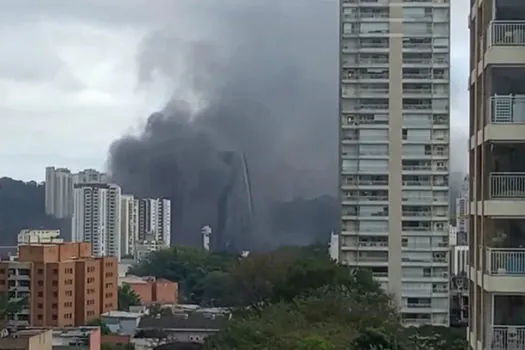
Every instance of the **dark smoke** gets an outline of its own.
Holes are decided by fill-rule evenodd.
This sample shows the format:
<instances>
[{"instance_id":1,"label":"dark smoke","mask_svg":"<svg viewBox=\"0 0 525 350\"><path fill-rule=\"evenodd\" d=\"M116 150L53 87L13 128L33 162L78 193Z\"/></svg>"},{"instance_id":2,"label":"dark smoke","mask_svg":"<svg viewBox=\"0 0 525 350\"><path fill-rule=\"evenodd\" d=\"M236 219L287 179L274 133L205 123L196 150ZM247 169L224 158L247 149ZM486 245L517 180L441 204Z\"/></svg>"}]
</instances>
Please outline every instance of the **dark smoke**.
<instances>
[{"instance_id":1,"label":"dark smoke","mask_svg":"<svg viewBox=\"0 0 525 350\"><path fill-rule=\"evenodd\" d=\"M255 245L293 243L313 240L316 232L272 232L271 215L279 204L299 197L310 198L328 194L335 197L337 178L337 88L338 9L336 2L312 1L305 7L297 1L222 1L219 8L196 14L193 40L169 26L147 37L139 57L141 81L157 76L169 77L176 88L172 99L161 112L151 115L140 137L124 137L111 146L109 164L113 178L128 192L141 196L163 196L171 198L175 207L173 239L178 242L196 244L199 239L199 228L205 224L215 225L217 218L217 199L227 183L230 169L222 160L221 153L229 150L245 154L249 164L254 203ZM197 109L184 102L188 90L201 99L201 107ZM206 23L203 29L199 31L199 23Z\"/></svg>"},{"instance_id":2,"label":"dark smoke","mask_svg":"<svg viewBox=\"0 0 525 350\"><path fill-rule=\"evenodd\" d=\"M109 166L114 179L128 192L141 196L163 196L171 198L174 204L173 242L198 244L200 226L217 223L217 202L230 178L231 169L222 159L223 151L233 151L245 155L249 163L254 203L254 227L252 245L306 244L338 227L337 183L338 97L338 1L272 0L243 0L193 1L177 0L188 5L174 14L174 25L167 25L145 38L139 58L140 68L139 76L143 85L159 76L169 80L173 87L173 97L160 112L152 115L140 136L124 138L115 142L110 149ZM462 155L452 162L464 172L466 139L461 133L453 133L452 138L462 149L451 153ZM200 100L199 108L188 102L188 90ZM191 24L186 27L177 22L183 19ZM453 97L464 91L452 91Z\"/></svg>"}]
</instances>

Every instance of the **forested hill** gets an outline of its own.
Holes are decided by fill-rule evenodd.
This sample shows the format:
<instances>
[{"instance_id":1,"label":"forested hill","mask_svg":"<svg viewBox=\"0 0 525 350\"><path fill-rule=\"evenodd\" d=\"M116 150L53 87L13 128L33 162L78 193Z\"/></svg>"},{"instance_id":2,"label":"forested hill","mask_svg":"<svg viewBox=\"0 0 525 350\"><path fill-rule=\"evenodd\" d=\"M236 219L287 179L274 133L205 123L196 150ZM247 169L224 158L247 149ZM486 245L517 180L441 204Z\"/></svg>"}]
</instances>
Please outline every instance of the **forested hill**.
<instances>
[{"instance_id":1,"label":"forested hill","mask_svg":"<svg viewBox=\"0 0 525 350\"><path fill-rule=\"evenodd\" d=\"M65 236L69 235L69 228L70 224L69 220L62 220L54 218L45 214L45 188L43 184L37 184L35 181L25 182L4 177L0 179L0 245L16 245L17 235L21 229L36 229L40 228L49 229L61 229Z\"/></svg>"}]
</instances>

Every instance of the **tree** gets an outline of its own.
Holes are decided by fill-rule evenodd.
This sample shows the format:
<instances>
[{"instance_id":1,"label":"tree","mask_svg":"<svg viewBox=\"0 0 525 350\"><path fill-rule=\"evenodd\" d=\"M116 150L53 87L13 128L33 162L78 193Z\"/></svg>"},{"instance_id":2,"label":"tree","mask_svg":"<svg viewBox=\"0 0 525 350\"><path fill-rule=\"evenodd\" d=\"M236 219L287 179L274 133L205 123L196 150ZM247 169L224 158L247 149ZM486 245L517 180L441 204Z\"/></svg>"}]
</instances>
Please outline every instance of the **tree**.
<instances>
[{"instance_id":1,"label":"tree","mask_svg":"<svg viewBox=\"0 0 525 350\"><path fill-rule=\"evenodd\" d=\"M87 326L98 327L100 327L101 334L103 335L107 335L111 334L111 330L110 329L105 322L104 322L99 318L98 318L90 320L87 324Z\"/></svg>"},{"instance_id":2,"label":"tree","mask_svg":"<svg viewBox=\"0 0 525 350\"><path fill-rule=\"evenodd\" d=\"M123 282L123 285L118 287L118 309L124 311L129 311L130 306L137 306L141 305L140 296L133 290L129 284Z\"/></svg>"},{"instance_id":3,"label":"tree","mask_svg":"<svg viewBox=\"0 0 525 350\"><path fill-rule=\"evenodd\" d=\"M186 247L174 247L151 253L145 260L130 269L130 273L140 276L154 276L160 278L164 278L178 283L182 299L194 303L201 303L203 298L202 282L211 272L226 272L237 261L238 257L232 254L220 253L211 253L201 249Z\"/></svg>"},{"instance_id":4,"label":"tree","mask_svg":"<svg viewBox=\"0 0 525 350\"><path fill-rule=\"evenodd\" d=\"M401 350L403 349L399 342L400 340L396 339L389 335L377 329L365 329L353 340L351 344L353 349L358 350Z\"/></svg>"},{"instance_id":5,"label":"tree","mask_svg":"<svg viewBox=\"0 0 525 350\"><path fill-rule=\"evenodd\" d=\"M33 181L29 182L25 182L4 177L0 179L0 235L2 245L16 245L18 232L23 229L37 228L50 229L60 229L62 234L65 238L69 237L71 226L70 220L62 220L46 215L45 210L45 186L37 183Z\"/></svg>"},{"instance_id":6,"label":"tree","mask_svg":"<svg viewBox=\"0 0 525 350\"><path fill-rule=\"evenodd\" d=\"M27 297L15 299L11 297L8 292L0 292L0 320L4 325L8 321L9 317L27 308L28 304L28 299Z\"/></svg>"}]
</instances>

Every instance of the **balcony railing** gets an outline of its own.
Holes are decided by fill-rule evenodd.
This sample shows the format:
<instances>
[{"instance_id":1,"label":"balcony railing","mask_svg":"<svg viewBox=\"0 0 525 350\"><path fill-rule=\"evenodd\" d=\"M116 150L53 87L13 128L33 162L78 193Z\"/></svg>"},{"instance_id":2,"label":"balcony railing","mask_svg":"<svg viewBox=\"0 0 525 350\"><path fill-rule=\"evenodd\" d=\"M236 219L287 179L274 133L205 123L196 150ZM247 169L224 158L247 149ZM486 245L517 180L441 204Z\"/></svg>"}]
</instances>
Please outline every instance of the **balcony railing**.
<instances>
[{"instance_id":1,"label":"balcony railing","mask_svg":"<svg viewBox=\"0 0 525 350\"><path fill-rule=\"evenodd\" d=\"M491 97L489 101L490 106L490 122L493 124L525 124L525 96L507 95L497 95Z\"/></svg>"},{"instance_id":2,"label":"balcony railing","mask_svg":"<svg viewBox=\"0 0 525 350\"><path fill-rule=\"evenodd\" d=\"M492 326L492 337L489 348L493 350L518 350L525 349L525 326L501 326Z\"/></svg>"},{"instance_id":3,"label":"balcony railing","mask_svg":"<svg viewBox=\"0 0 525 350\"><path fill-rule=\"evenodd\" d=\"M511 248L507 249L497 248L486 248L486 273L490 275L512 276L513 275L525 275L525 248Z\"/></svg>"},{"instance_id":4,"label":"balcony railing","mask_svg":"<svg viewBox=\"0 0 525 350\"><path fill-rule=\"evenodd\" d=\"M491 22L488 31L488 46L525 46L525 21L498 21L496 20Z\"/></svg>"},{"instance_id":5,"label":"balcony railing","mask_svg":"<svg viewBox=\"0 0 525 350\"><path fill-rule=\"evenodd\" d=\"M490 199L510 199L525 198L525 173L513 173L495 172L489 174L490 182Z\"/></svg>"}]
</instances>

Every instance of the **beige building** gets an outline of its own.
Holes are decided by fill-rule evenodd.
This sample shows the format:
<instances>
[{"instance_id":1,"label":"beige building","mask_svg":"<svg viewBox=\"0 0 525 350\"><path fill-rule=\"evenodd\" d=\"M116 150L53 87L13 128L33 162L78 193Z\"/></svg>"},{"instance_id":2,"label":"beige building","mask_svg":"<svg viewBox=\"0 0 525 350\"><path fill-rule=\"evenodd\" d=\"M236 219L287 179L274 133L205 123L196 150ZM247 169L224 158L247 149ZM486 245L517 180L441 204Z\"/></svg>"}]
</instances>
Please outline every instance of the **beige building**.
<instances>
[{"instance_id":1,"label":"beige building","mask_svg":"<svg viewBox=\"0 0 525 350\"><path fill-rule=\"evenodd\" d=\"M429 1L387 0L366 1L356 0L340 0L340 93L339 97L340 123L340 173L341 225L339 261L350 266L370 269L382 286L395 295L401 311L403 323L409 325L449 325L449 251L448 244L449 144L450 0Z\"/></svg>"},{"instance_id":2,"label":"beige building","mask_svg":"<svg viewBox=\"0 0 525 350\"><path fill-rule=\"evenodd\" d=\"M0 350L53 350L53 335L52 330L47 330L29 329L27 330L22 330L11 333L4 330L0 336Z\"/></svg>"},{"instance_id":3,"label":"beige building","mask_svg":"<svg viewBox=\"0 0 525 350\"><path fill-rule=\"evenodd\" d=\"M525 350L525 167L525 2L521 0L471 0L470 25L470 150L469 237L470 319L468 332L471 349Z\"/></svg>"},{"instance_id":4,"label":"beige building","mask_svg":"<svg viewBox=\"0 0 525 350\"><path fill-rule=\"evenodd\" d=\"M18 245L26 244L41 243L62 243L65 241L60 236L60 230L46 230L22 229L18 235Z\"/></svg>"}]
</instances>

